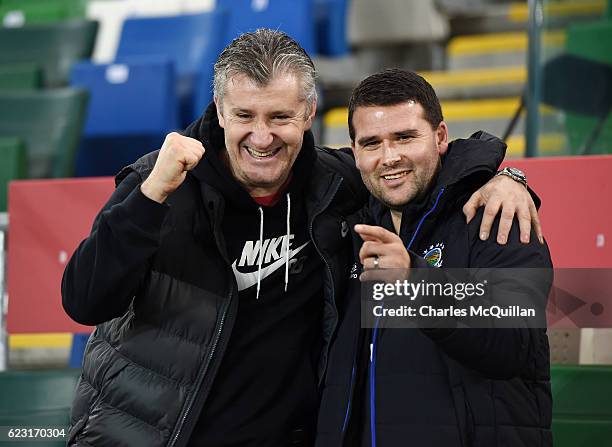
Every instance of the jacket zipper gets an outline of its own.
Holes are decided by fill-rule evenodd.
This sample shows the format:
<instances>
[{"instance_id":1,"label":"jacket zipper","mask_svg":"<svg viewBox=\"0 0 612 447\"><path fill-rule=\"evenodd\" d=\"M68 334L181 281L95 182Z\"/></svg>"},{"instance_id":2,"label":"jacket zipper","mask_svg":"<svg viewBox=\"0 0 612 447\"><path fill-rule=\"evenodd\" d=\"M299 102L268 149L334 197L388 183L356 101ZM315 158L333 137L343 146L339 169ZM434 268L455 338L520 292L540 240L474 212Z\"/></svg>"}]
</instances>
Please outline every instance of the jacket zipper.
<instances>
[{"instance_id":1,"label":"jacket zipper","mask_svg":"<svg viewBox=\"0 0 612 447\"><path fill-rule=\"evenodd\" d=\"M352 402L353 404L354 391L356 384L357 360L359 356L360 351L360 347L362 343L362 339L361 328L359 333L356 338L356 342L354 344L354 350L352 368L350 381L348 389L348 395L347 406L345 412L345 416L341 431L341 445L343 445L347 430L349 421L352 414Z\"/></svg>"},{"instance_id":2,"label":"jacket zipper","mask_svg":"<svg viewBox=\"0 0 612 447\"><path fill-rule=\"evenodd\" d=\"M331 267L328 261L319 248L314 237L313 229L314 221L331 203L331 202L337 193L344 178L340 177L333 190L324 204L313 216L310 222L310 226L309 231L311 240L313 241L313 245L326 266L331 285L331 295L332 301L335 306L335 286ZM326 370L327 357L329 350L329 342L325 348L327 352L325 354L325 366L322 371ZM318 381L318 385L320 388L324 375L325 374L321 374ZM332 329L332 335L335 330L335 325Z\"/></svg>"},{"instance_id":3,"label":"jacket zipper","mask_svg":"<svg viewBox=\"0 0 612 447\"><path fill-rule=\"evenodd\" d=\"M378 326L380 319L377 318L372 337L371 345L372 347L370 364L369 368L370 386L370 423L371 447L376 447L376 442L377 438L376 431L376 365L377 340ZM406 249L410 250L426 219L437 207L441 197L447 187L442 187L438 193L435 201L432 207L421 217L409 243L406 245Z\"/></svg>"},{"instance_id":4,"label":"jacket zipper","mask_svg":"<svg viewBox=\"0 0 612 447\"><path fill-rule=\"evenodd\" d=\"M466 411L466 437L467 445L470 446L472 445L474 438L475 427L474 426L474 420L471 406L469 401L467 397L467 394L464 387L463 392Z\"/></svg>"},{"instance_id":5,"label":"jacket zipper","mask_svg":"<svg viewBox=\"0 0 612 447\"><path fill-rule=\"evenodd\" d=\"M231 284L228 302L223 312L216 335L205 365L200 373L195 391L192 394L191 398L178 426L177 430L169 445L171 447L175 445L181 433L181 431L189 414L194 402L199 394L201 386L205 377L214 355L221 335L228 310L230 306L233 293L233 284Z\"/></svg>"},{"instance_id":6,"label":"jacket zipper","mask_svg":"<svg viewBox=\"0 0 612 447\"><path fill-rule=\"evenodd\" d=\"M351 377L349 385L349 389L347 406L344 420L341 432L342 432L342 442L343 442L349 419L350 419L352 403L352 399L354 391L354 387L356 371L356 355L354 356Z\"/></svg>"}]
</instances>

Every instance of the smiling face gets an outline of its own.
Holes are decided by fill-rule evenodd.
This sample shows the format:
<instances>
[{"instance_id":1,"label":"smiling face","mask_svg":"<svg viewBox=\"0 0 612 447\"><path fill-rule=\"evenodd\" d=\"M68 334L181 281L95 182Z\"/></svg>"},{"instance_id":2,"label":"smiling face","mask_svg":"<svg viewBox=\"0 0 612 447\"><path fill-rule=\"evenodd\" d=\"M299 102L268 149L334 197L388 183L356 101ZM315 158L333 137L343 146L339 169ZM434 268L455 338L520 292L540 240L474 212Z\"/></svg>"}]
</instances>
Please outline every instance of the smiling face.
<instances>
[{"instance_id":1,"label":"smiling face","mask_svg":"<svg viewBox=\"0 0 612 447\"><path fill-rule=\"evenodd\" d=\"M276 192L286 181L302 146L304 132L310 129L316 108L316 103L309 109L307 102L301 96L302 88L299 77L289 73L282 73L273 78L266 86L260 86L244 75L237 75L229 79L226 84L222 101L215 98L220 126L224 129L227 161L232 174L241 185L254 197L270 195Z\"/></svg>"},{"instance_id":2,"label":"smiling face","mask_svg":"<svg viewBox=\"0 0 612 447\"><path fill-rule=\"evenodd\" d=\"M355 138L352 146L356 161L363 180L370 193L391 209L398 209L426 192L441 163L440 156L444 154L448 147L448 133L446 124L442 121L435 130L424 117L422 106L413 100L394 105L388 106L360 106L355 109L352 119L352 123L355 130Z\"/></svg>"}]
</instances>

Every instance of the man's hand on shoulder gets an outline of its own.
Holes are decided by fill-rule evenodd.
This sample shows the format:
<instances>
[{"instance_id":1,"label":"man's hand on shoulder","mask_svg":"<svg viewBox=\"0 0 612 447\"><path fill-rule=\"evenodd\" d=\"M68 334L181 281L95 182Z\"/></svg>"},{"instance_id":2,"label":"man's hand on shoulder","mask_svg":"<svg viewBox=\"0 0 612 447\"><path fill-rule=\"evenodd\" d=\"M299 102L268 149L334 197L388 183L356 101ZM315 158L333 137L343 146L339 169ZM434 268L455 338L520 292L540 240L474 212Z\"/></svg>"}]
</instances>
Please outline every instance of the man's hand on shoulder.
<instances>
[{"instance_id":1,"label":"man's hand on shoulder","mask_svg":"<svg viewBox=\"0 0 612 447\"><path fill-rule=\"evenodd\" d=\"M463 208L468 223L473 219L479 207L486 206L480 228L480 238L484 240L488 239L494 219L501 212L500 221L497 234L497 242L502 245L507 242L514 216L518 218L520 230L520 239L522 243L529 243L532 226L540 242L543 243L543 237L541 225L536 207L527 189L524 185L505 176L496 176L473 194Z\"/></svg>"},{"instance_id":2,"label":"man's hand on shoulder","mask_svg":"<svg viewBox=\"0 0 612 447\"><path fill-rule=\"evenodd\" d=\"M186 177L187 172L193 169L199 162L204 154L205 150L202 144L198 140L173 132L167 135L161 148L153 170L147 179L141 184L141 190L144 195L152 200L161 203L182 184Z\"/></svg>"}]
</instances>

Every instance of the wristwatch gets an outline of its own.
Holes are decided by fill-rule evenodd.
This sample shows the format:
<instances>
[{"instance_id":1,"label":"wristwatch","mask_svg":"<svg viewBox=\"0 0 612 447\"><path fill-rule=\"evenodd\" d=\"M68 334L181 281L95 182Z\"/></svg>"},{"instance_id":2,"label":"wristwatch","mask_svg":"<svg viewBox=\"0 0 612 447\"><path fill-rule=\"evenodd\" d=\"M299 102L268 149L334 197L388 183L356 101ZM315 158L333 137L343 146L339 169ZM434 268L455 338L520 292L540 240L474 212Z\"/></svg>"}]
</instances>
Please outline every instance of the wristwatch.
<instances>
[{"instance_id":1,"label":"wristwatch","mask_svg":"<svg viewBox=\"0 0 612 447\"><path fill-rule=\"evenodd\" d=\"M503 175L507 176L516 181L522 184L527 188L527 178L524 172L517 168L511 167L505 167L504 169L497 172L495 176Z\"/></svg>"}]
</instances>

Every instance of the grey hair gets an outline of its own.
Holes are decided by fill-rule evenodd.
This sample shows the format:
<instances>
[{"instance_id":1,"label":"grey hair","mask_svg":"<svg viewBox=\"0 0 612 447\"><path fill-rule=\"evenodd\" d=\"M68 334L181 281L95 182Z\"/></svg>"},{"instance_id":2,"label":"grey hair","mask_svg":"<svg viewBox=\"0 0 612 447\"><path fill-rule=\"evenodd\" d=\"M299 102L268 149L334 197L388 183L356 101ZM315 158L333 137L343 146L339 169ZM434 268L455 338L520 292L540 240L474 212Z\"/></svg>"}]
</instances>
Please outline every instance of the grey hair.
<instances>
[{"instance_id":1,"label":"grey hair","mask_svg":"<svg viewBox=\"0 0 612 447\"><path fill-rule=\"evenodd\" d=\"M269 29L262 28L255 31L242 34L233 40L221 53L214 66L213 93L221 105L227 81L237 75L245 75L259 86L265 86L279 74L289 73L297 76L301 82L302 90L300 99L307 101L307 116L312 112L312 103L317 99L315 82L316 74L315 68L311 59L302 47L293 39L283 32Z\"/></svg>"}]
</instances>

